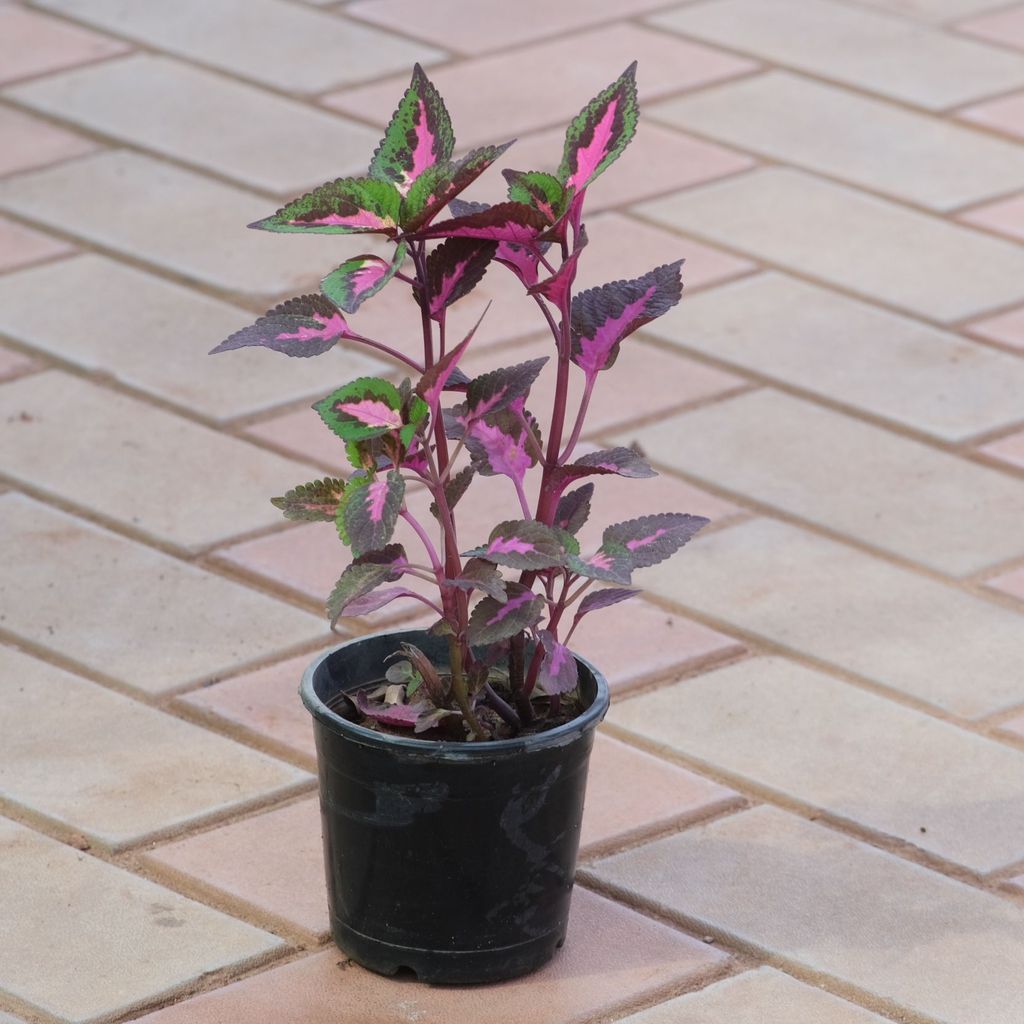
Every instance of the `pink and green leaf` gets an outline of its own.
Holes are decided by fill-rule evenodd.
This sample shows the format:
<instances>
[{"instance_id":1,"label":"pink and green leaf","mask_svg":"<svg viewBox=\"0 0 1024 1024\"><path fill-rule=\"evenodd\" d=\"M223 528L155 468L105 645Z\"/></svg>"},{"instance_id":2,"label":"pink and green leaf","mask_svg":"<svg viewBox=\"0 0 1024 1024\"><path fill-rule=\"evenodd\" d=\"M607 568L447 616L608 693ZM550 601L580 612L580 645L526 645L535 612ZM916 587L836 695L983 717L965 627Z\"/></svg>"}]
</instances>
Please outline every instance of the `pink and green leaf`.
<instances>
[{"instance_id":1,"label":"pink and green leaf","mask_svg":"<svg viewBox=\"0 0 1024 1024\"><path fill-rule=\"evenodd\" d=\"M452 237L472 238L523 245L535 242L547 225L542 215L524 204L505 202L487 208L481 211L439 222L415 233L415 239L426 239Z\"/></svg>"},{"instance_id":2,"label":"pink and green leaf","mask_svg":"<svg viewBox=\"0 0 1024 1024\"><path fill-rule=\"evenodd\" d=\"M587 104L567 128L562 160L558 170L558 177L567 190L582 190L618 158L632 139L636 130L639 114L635 77L636 67L635 61L622 75Z\"/></svg>"},{"instance_id":3,"label":"pink and green leaf","mask_svg":"<svg viewBox=\"0 0 1024 1024\"><path fill-rule=\"evenodd\" d=\"M394 184L369 178L344 178L326 183L279 209L275 214L250 224L251 228L276 232L301 232L346 234L357 233L380 233L393 236L397 233L401 203L401 196Z\"/></svg>"},{"instance_id":4,"label":"pink and green leaf","mask_svg":"<svg viewBox=\"0 0 1024 1024\"><path fill-rule=\"evenodd\" d=\"M468 556L480 558L493 563L518 569L533 570L557 567L564 564L565 552L557 533L550 527L535 520L505 521L493 529L487 543L464 553Z\"/></svg>"},{"instance_id":5,"label":"pink and green leaf","mask_svg":"<svg viewBox=\"0 0 1024 1024\"><path fill-rule=\"evenodd\" d=\"M610 526L603 533L602 548L625 549L634 568L652 566L667 558L684 545L710 521L706 517L677 513L665 513L645 516Z\"/></svg>"},{"instance_id":6,"label":"pink and green leaf","mask_svg":"<svg viewBox=\"0 0 1024 1024\"><path fill-rule=\"evenodd\" d=\"M564 644L560 643L550 631L542 630L538 632L538 639L545 649L539 672L537 682L542 691L550 695L563 694L574 690L578 683L578 665L570 650Z\"/></svg>"},{"instance_id":7,"label":"pink and green leaf","mask_svg":"<svg viewBox=\"0 0 1024 1024\"><path fill-rule=\"evenodd\" d=\"M631 333L670 310L680 299L682 291L680 270L683 260L657 268L634 280L614 282L583 291L573 299L570 319L572 350L572 359L590 377L613 365L617 356L619 344Z\"/></svg>"},{"instance_id":8,"label":"pink and green leaf","mask_svg":"<svg viewBox=\"0 0 1024 1024\"><path fill-rule=\"evenodd\" d=\"M439 321L447 308L470 292L482 279L498 247L496 242L462 238L449 238L431 252L427 259L427 278L430 316Z\"/></svg>"},{"instance_id":9,"label":"pink and green leaf","mask_svg":"<svg viewBox=\"0 0 1024 1024\"><path fill-rule=\"evenodd\" d=\"M264 347L294 357L309 357L319 355L333 348L338 341L353 336L341 312L324 295L304 295L287 301L270 310L251 325L236 332L211 350L211 354L247 347Z\"/></svg>"},{"instance_id":10,"label":"pink and green leaf","mask_svg":"<svg viewBox=\"0 0 1024 1024\"><path fill-rule=\"evenodd\" d=\"M271 503L282 512L287 519L297 521L334 521L345 487L344 481L336 478L324 478L299 485L279 497L272 498Z\"/></svg>"},{"instance_id":11,"label":"pink and green leaf","mask_svg":"<svg viewBox=\"0 0 1024 1024\"><path fill-rule=\"evenodd\" d=\"M561 497L556 510L553 525L573 535L577 533L587 521L591 508L591 501L594 490L594 483L587 483Z\"/></svg>"},{"instance_id":12,"label":"pink and green leaf","mask_svg":"<svg viewBox=\"0 0 1024 1024\"><path fill-rule=\"evenodd\" d=\"M384 288L399 270L408 252L408 245L402 241L397 247L391 261L369 254L354 257L346 261L324 279L321 284L322 293L332 302L346 312L355 313L361 304Z\"/></svg>"},{"instance_id":13,"label":"pink and green leaf","mask_svg":"<svg viewBox=\"0 0 1024 1024\"><path fill-rule=\"evenodd\" d=\"M442 98L419 64L415 64L410 85L400 102L371 161L368 173L373 178L392 183L404 195L421 175L435 164L448 162L454 148L455 140L449 114Z\"/></svg>"},{"instance_id":14,"label":"pink and green leaf","mask_svg":"<svg viewBox=\"0 0 1024 1024\"><path fill-rule=\"evenodd\" d=\"M571 554L566 555L566 566L573 572L586 578L626 585L631 582L632 562L626 549L619 550L602 545L601 549L589 556L583 556Z\"/></svg>"},{"instance_id":15,"label":"pink and green leaf","mask_svg":"<svg viewBox=\"0 0 1024 1024\"><path fill-rule=\"evenodd\" d=\"M361 378L340 388L313 406L327 426L344 441L361 441L400 430L404 424L402 414L402 398L397 388L387 380L376 378Z\"/></svg>"},{"instance_id":16,"label":"pink and green leaf","mask_svg":"<svg viewBox=\"0 0 1024 1024\"><path fill-rule=\"evenodd\" d=\"M512 142L500 145L482 147L472 151L456 162L439 164L422 175L413 185L401 204L400 221L404 230L409 233L416 232L423 228L506 151Z\"/></svg>"},{"instance_id":17,"label":"pink and green leaf","mask_svg":"<svg viewBox=\"0 0 1024 1024\"><path fill-rule=\"evenodd\" d=\"M406 482L399 472L393 471L384 476L370 477L365 484L354 489L350 487L346 495L346 500L340 510L348 543L356 556L383 548L391 540L403 502Z\"/></svg>"},{"instance_id":18,"label":"pink and green leaf","mask_svg":"<svg viewBox=\"0 0 1024 1024\"><path fill-rule=\"evenodd\" d=\"M569 197L561 181L555 176L545 172L534 171L526 172L504 169L502 173L508 185L508 200L530 206L543 216L549 224L553 224L566 210Z\"/></svg>"},{"instance_id":19,"label":"pink and green leaf","mask_svg":"<svg viewBox=\"0 0 1024 1024\"><path fill-rule=\"evenodd\" d=\"M400 578L407 559L404 548L399 544L392 544L379 550L371 551L356 559L345 569L337 581L327 602L327 611L333 626L341 616L348 614L347 609L350 604L385 583L395 582Z\"/></svg>"},{"instance_id":20,"label":"pink and green leaf","mask_svg":"<svg viewBox=\"0 0 1024 1024\"><path fill-rule=\"evenodd\" d=\"M491 597L485 597L476 604L470 617L467 633L468 640L473 646L492 644L507 639L536 624L541 617L545 606L544 598L521 584L510 582L506 584L506 600L502 603Z\"/></svg>"}]
</instances>

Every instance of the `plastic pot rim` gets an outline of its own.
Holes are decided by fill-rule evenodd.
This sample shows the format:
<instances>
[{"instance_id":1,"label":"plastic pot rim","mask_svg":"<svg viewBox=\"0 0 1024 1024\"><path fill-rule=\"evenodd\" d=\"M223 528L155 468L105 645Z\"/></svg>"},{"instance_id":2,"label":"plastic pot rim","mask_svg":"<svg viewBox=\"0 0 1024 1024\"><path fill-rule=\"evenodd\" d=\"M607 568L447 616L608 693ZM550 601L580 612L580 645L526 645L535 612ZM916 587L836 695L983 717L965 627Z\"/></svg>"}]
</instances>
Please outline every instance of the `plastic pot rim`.
<instances>
[{"instance_id":1,"label":"plastic pot rim","mask_svg":"<svg viewBox=\"0 0 1024 1024\"><path fill-rule=\"evenodd\" d=\"M474 742L427 740L379 732L350 721L328 707L316 692L314 681L317 671L324 661L347 649L367 642L394 638L396 647L401 641L412 642L427 635L423 629L381 631L347 640L323 651L305 668L298 692L305 707L319 723L348 740L362 745L451 761L480 762L516 754L524 751L559 746L570 743L582 733L590 731L603 719L610 703L610 694L606 678L590 661L573 652L573 657L593 678L595 690L591 703L574 719L552 729L522 737ZM358 685L368 685L370 679Z\"/></svg>"}]
</instances>

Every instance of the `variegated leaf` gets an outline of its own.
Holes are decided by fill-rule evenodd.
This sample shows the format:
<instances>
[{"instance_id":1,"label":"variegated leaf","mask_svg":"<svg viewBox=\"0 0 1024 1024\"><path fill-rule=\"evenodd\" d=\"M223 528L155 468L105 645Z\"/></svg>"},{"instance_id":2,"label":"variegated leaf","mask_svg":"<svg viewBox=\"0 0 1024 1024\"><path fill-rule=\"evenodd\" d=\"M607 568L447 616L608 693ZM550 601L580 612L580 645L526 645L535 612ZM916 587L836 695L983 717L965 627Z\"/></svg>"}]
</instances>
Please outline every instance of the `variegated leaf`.
<instances>
[{"instance_id":1,"label":"variegated leaf","mask_svg":"<svg viewBox=\"0 0 1024 1024\"><path fill-rule=\"evenodd\" d=\"M403 587L387 587L389 588L378 589L354 599L346 606L344 614L348 617L353 617L367 615L396 600L407 597L416 598L415 592Z\"/></svg>"},{"instance_id":2,"label":"variegated leaf","mask_svg":"<svg viewBox=\"0 0 1024 1024\"><path fill-rule=\"evenodd\" d=\"M504 521L493 529L486 544L464 553L468 556L478 557L497 564L519 569L532 570L556 567L564 564L565 552L557 534L552 528L535 520Z\"/></svg>"},{"instance_id":3,"label":"variegated leaf","mask_svg":"<svg viewBox=\"0 0 1024 1024\"><path fill-rule=\"evenodd\" d=\"M478 590L494 599L500 603L504 603L506 599L506 584L499 571L492 562L479 558L471 558L464 566L461 574L457 577L445 581L446 586L469 591Z\"/></svg>"},{"instance_id":4,"label":"variegated leaf","mask_svg":"<svg viewBox=\"0 0 1024 1024\"><path fill-rule=\"evenodd\" d=\"M287 492L284 496L272 498L271 503L283 512L287 519L297 521L334 521L339 503L345 488L344 481L336 478L325 478L299 485Z\"/></svg>"},{"instance_id":5,"label":"variegated leaf","mask_svg":"<svg viewBox=\"0 0 1024 1024\"><path fill-rule=\"evenodd\" d=\"M404 497L405 481L399 472L393 471L384 476L372 478L364 485L347 491L345 502L341 507L344 529L353 552L357 555L383 548L391 540Z\"/></svg>"},{"instance_id":6,"label":"variegated leaf","mask_svg":"<svg viewBox=\"0 0 1024 1024\"><path fill-rule=\"evenodd\" d=\"M578 683L578 665L570 650L556 639L549 630L540 630L537 637L545 649L539 672L537 682L542 691L550 695L563 694L574 690Z\"/></svg>"},{"instance_id":7,"label":"variegated leaf","mask_svg":"<svg viewBox=\"0 0 1024 1024\"><path fill-rule=\"evenodd\" d=\"M442 98L436 88L418 63L414 67L411 83L400 102L371 161L368 172L371 177L393 183L404 196L412 185L429 167L449 161L454 147L455 140L449 114Z\"/></svg>"},{"instance_id":8,"label":"variegated leaf","mask_svg":"<svg viewBox=\"0 0 1024 1024\"><path fill-rule=\"evenodd\" d=\"M392 236L397 232L401 202L401 195L392 183L366 178L355 179L339 179L326 183L279 209L275 214L250 224L250 228L279 232L346 233L381 233Z\"/></svg>"},{"instance_id":9,"label":"variegated leaf","mask_svg":"<svg viewBox=\"0 0 1024 1024\"><path fill-rule=\"evenodd\" d=\"M573 622L573 630L581 618L592 611L611 606L641 594L641 590L618 588L603 588L599 590L594 590L585 595L576 611Z\"/></svg>"},{"instance_id":10,"label":"variegated leaf","mask_svg":"<svg viewBox=\"0 0 1024 1024\"><path fill-rule=\"evenodd\" d=\"M579 259L588 241L585 229L581 227L573 252L563 261L554 274L530 287L527 291L531 294L541 294L551 302L561 308L574 283Z\"/></svg>"},{"instance_id":11,"label":"variegated leaf","mask_svg":"<svg viewBox=\"0 0 1024 1024\"><path fill-rule=\"evenodd\" d=\"M431 252L427 259L427 276L430 316L436 320L440 320L448 306L465 296L480 282L497 249L497 242L461 238L449 238Z\"/></svg>"},{"instance_id":12,"label":"variegated leaf","mask_svg":"<svg viewBox=\"0 0 1024 1024\"><path fill-rule=\"evenodd\" d=\"M680 260L657 268L637 279L610 283L581 292L573 299L570 316L572 359L590 377L614 364L621 341L633 332L668 311L679 301L682 291L680 268L684 261Z\"/></svg>"},{"instance_id":13,"label":"variegated leaf","mask_svg":"<svg viewBox=\"0 0 1024 1024\"><path fill-rule=\"evenodd\" d=\"M573 535L577 533L587 521L590 513L592 496L594 491L594 483L587 483L561 497L557 507L553 525Z\"/></svg>"},{"instance_id":14,"label":"variegated leaf","mask_svg":"<svg viewBox=\"0 0 1024 1024\"><path fill-rule=\"evenodd\" d=\"M454 163L439 164L422 175L412 187L401 205L400 218L403 229L410 234L424 227L508 149L510 142L501 145L481 147L472 151Z\"/></svg>"},{"instance_id":15,"label":"variegated leaf","mask_svg":"<svg viewBox=\"0 0 1024 1024\"><path fill-rule=\"evenodd\" d=\"M665 513L646 516L610 526L604 531L601 548L624 548L634 568L651 566L667 558L684 545L710 521L706 517L677 513Z\"/></svg>"},{"instance_id":16,"label":"variegated leaf","mask_svg":"<svg viewBox=\"0 0 1024 1024\"><path fill-rule=\"evenodd\" d=\"M397 246L391 261L369 254L354 257L346 261L324 279L321 284L322 293L345 312L355 313L363 302L377 293L389 283L401 266L408 251L407 243L403 242Z\"/></svg>"},{"instance_id":17,"label":"variegated leaf","mask_svg":"<svg viewBox=\"0 0 1024 1024\"><path fill-rule=\"evenodd\" d=\"M539 436L536 421L528 412L505 408L472 422L464 435L464 443L471 456L473 468L483 476L503 475L522 485L526 472L538 462L535 450L537 440L531 441L531 430L535 439Z\"/></svg>"},{"instance_id":18,"label":"variegated leaf","mask_svg":"<svg viewBox=\"0 0 1024 1024\"><path fill-rule=\"evenodd\" d=\"M491 644L507 639L536 624L542 615L545 605L544 598L523 585L511 582L506 584L506 601L501 603L491 597L485 597L476 604L470 617L467 633L469 642L474 646Z\"/></svg>"},{"instance_id":19,"label":"variegated leaf","mask_svg":"<svg viewBox=\"0 0 1024 1024\"><path fill-rule=\"evenodd\" d=\"M397 388L387 380L376 378L361 378L340 388L313 406L327 426L344 441L362 441L403 428L402 407L402 398Z\"/></svg>"},{"instance_id":20,"label":"variegated leaf","mask_svg":"<svg viewBox=\"0 0 1024 1024\"><path fill-rule=\"evenodd\" d=\"M433 715L437 710L433 704L423 700L407 703L399 703L387 705L373 702L365 692L360 690L353 693L351 697L359 712L367 718L385 725L402 728L415 728L422 718Z\"/></svg>"},{"instance_id":21,"label":"variegated leaf","mask_svg":"<svg viewBox=\"0 0 1024 1024\"><path fill-rule=\"evenodd\" d=\"M627 550L606 550L603 545L600 550L589 556L584 557L572 554L566 555L566 566L573 572L586 578L627 585L631 582L632 563Z\"/></svg>"},{"instance_id":22,"label":"variegated leaf","mask_svg":"<svg viewBox=\"0 0 1024 1024\"><path fill-rule=\"evenodd\" d=\"M482 211L436 223L416 233L414 237L418 239L453 237L474 238L522 245L534 242L547 225L543 216L526 205L507 202L488 207Z\"/></svg>"},{"instance_id":23,"label":"variegated leaf","mask_svg":"<svg viewBox=\"0 0 1024 1024\"><path fill-rule=\"evenodd\" d=\"M311 294L290 299L267 312L253 324L236 332L211 350L211 354L252 346L264 347L295 357L308 357L321 354L334 347L337 342L352 335L341 312L324 296Z\"/></svg>"},{"instance_id":24,"label":"variegated leaf","mask_svg":"<svg viewBox=\"0 0 1024 1024\"><path fill-rule=\"evenodd\" d=\"M539 255L546 253L551 244L547 242L533 243L527 246L514 244L506 241L500 241L494 259L512 271L525 286L529 287L537 282L539 274ZM454 200L449 205L454 217L463 217L490 209L489 204Z\"/></svg>"},{"instance_id":25,"label":"variegated leaf","mask_svg":"<svg viewBox=\"0 0 1024 1024\"><path fill-rule=\"evenodd\" d=\"M336 583L327 602L327 610L333 626L339 618L348 614L347 607L353 602L385 583L395 582L402 576L402 567L408 562L405 551L401 544L392 544L380 550L372 551L354 560L343 572Z\"/></svg>"},{"instance_id":26,"label":"variegated leaf","mask_svg":"<svg viewBox=\"0 0 1024 1024\"><path fill-rule=\"evenodd\" d=\"M566 210L568 197L561 181L552 174L536 171L524 172L506 169L501 172L508 185L508 199L531 207L541 214L549 224L554 223Z\"/></svg>"},{"instance_id":27,"label":"variegated leaf","mask_svg":"<svg viewBox=\"0 0 1024 1024\"><path fill-rule=\"evenodd\" d=\"M570 124L566 133L563 157L557 174L567 189L579 191L585 187L619 157L635 134L639 114L635 79L636 65L635 61L619 78L590 101Z\"/></svg>"},{"instance_id":28,"label":"variegated leaf","mask_svg":"<svg viewBox=\"0 0 1024 1024\"><path fill-rule=\"evenodd\" d=\"M452 410L454 421L464 429L486 416L506 408L518 400L525 401L534 382L549 357L541 357L523 363L490 371L476 377L467 386L466 401Z\"/></svg>"},{"instance_id":29,"label":"variegated leaf","mask_svg":"<svg viewBox=\"0 0 1024 1024\"><path fill-rule=\"evenodd\" d=\"M560 467L559 473L564 478L572 479L595 474L612 474L630 478L650 478L658 475L641 455L632 448L624 447L617 447L612 449L602 450L585 455L571 463Z\"/></svg>"}]
</instances>

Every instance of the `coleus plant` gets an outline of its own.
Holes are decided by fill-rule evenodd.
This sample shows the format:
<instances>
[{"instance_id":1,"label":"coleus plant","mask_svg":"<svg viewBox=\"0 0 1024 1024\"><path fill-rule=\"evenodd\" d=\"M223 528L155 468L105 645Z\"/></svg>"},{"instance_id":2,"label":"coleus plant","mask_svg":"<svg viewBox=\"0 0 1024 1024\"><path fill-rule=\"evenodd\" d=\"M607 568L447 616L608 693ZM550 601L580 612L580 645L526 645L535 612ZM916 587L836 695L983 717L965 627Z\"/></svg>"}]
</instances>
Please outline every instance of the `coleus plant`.
<instances>
[{"instance_id":1,"label":"coleus plant","mask_svg":"<svg viewBox=\"0 0 1024 1024\"><path fill-rule=\"evenodd\" d=\"M418 647L402 645L401 660L381 668L385 683L351 695L352 713L371 726L436 737L484 740L544 728L572 715L579 668L567 645L582 617L633 597L632 573L669 557L708 522L700 516L666 512L608 525L598 550L583 552L576 535L589 516L595 476L654 477L641 453L624 446L577 456L577 445L599 376L614 365L620 345L631 334L675 305L681 295L680 259L631 280L621 280L573 294L574 279L588 240L582 214L588 187L620 156L635 134L638 117L634 64L585 106L568 127L558 173L506 170L507 198L493 205L461 201L457 196L512 145L486 146L454 159L455 137L443 99L418 65L364 177L330 181L250 226L264 231L380 235L394 243L390 257L353 255L323 279L320 293L290 299L222 342L213 352L259 345L297 358L321 355L340 343L360 344L383 351L413 371L401 384L369 376L346 383L314 405L325 425L343 442L352 473L301 484L272 502L291 520L331 520L353 555L326 604L331 620L364 615L400 598L424 602L439 615L431 633L447 638L448 664L435 666ZM549 360L543 357L469 377L459 367L480 323L453 347L445 343L451 308L474 288L494 263L513 273L551 331L556 382L554 401L544 431L527 405L533 384ZM388 285L409 287L423 326L416 356L357 333L346 318ZM510 514L484 538L459 538L456 511L477 475L509 478ZM433 524L416 519L406 500L407 485L414 481L430 490ZM399 519L408 523L423 549L414 557L392 539ZM570 421L569 384L571 373L583 374L582 398ZM412 579L428 580L439 589L436 602L409 587ZM540 466L539 491L533 503L526 492L527 473Z\"/></svg>"}]
</instances>

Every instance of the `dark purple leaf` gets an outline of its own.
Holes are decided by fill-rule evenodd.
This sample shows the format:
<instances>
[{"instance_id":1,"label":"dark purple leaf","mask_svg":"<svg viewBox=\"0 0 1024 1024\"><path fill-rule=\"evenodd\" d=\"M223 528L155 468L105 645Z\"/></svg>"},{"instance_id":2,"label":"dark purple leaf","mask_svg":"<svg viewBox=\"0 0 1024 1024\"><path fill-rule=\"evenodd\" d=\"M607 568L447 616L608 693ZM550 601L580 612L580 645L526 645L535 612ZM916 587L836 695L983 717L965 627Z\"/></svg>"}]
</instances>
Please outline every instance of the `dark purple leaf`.
<instances>
[{"instance_id":1,"label":"dark purple leaf","mask_svg":"<svg viewBox=\"0 0 1024 1024\"><path fill-rule=\"evenodd\" d=\"M507 598L503 604L491 597L482 598L473 609L467 630L469 642L474 645L483 645L495 643L513 636L525 629L533 626L539 621L545 606L544 598L518 583L508 582L506 586Z\"/></svg>"},{"instance_id":2,"label":"dark purple leaf","mask_svg":"<svg viewBox=\"0 0 1024 1024\"><path fill-rule=\"evenodd\" d=\"M665 513L646 516L610 526L604 531L601 548L624 548L634 568L651 566L667 558L684 545L710 521L706 517L677 513Z\"/></svg>"},{"instance_id":3,"label":"dark purple leaf","mask_svg":"<svg viewBox=\"0 0 1024 1024\"><path fill-rule=\"evenodd\" d=\"M430 316L436 320L440 319L447 307L466 295L480 282L497 249L497 243L465 238L449 238L431 252L427 259L427 275Z\"/></svg>"},{"instance_id":4,"label":"dark purple leaf","mask_svg":"<svg viewBox=\"0 0 1024 1024\"><path fill-rule=\"evenodd\" d=\"M488 414L497 412L509 406L518 399L525 401L534 382L549 357L541 357L519 364L487 372L473 379L467 387L466 401L454 410L455 420L465 429Z\"/></svg>"},{"instance_id":5,"label":"dark purple leaf","mask_svg":"<svg viewBox=\"0 0 1024 1024\"><path fill-rule=\"evenodd\" d=\"M504 603L506 599L506 584L500 573L494 564L481 558L472 558L464 565L462 573L458 577L445 581L446 586L469 591L476 589L491 597L500 603Z\"/></svg>"},{"instance_id":6,"label":"dark purple leaf","mask_svg":"<svg viewBox=\"0 0 1024 1024\"><path fill-rule=\"evenodd\" d=\"M537 680L540 689L550 695L567 693L576 688L578 681L578 668L577 663L570 650L563 644L556 640L552 633L546 630L540 630L537 637L544 647L544 654Z\"/></svg>"},{"instance_id":7,"label":"dark purple leaf","mask_svg":"<svg viewBox=\"0 0 1024 1024\"><path fill-rule=\"evenodd\" d=\"M625 447L617 447L612 449L598 451L583 456L573 462L560 468L560 474L565 478L573 479L593 474L613 474L630 478L650 478L658 475L649 465L644 458L631 448Z\"/></svg>"},{"instance_id":8,"label":"dark purple leaf","mask_svg":"<svg viewBox=\"0 0 1024 1024\"><path fill-rule=\"evenodd\" d=\"M574 251L563 262L553 275L527 289L530 294L541 294L551 302L560 308L571 289L576 277L578 261L587 243L587 238L585 230L581 229Z\"/></svg>"},{"instance_id":9,"label":"dark purple leaf","mask_svg":"<svg viewBox=\"0 0 1024 1024\"><path fill-rule=\"evenodd\" d=\"M538 462L535 451L536 443L530 436L537 437L537 425L529 413L507 408L473 421L464 434L464 442L471 456L473 468L483 476L505 475L521 486L527 471Z\"/></svg>"},{"instance_id":10,"label":"dark purple leaf","mask_svg":"<svg viewBox=\"0 0 1024 1024\"><path fill-rule=\"evenodd\" d=\"M423 716L432 714L436 709L431 703L422 700L411 703L398 703L387 705L373 702L363 690L353 692L351 697L359 712L366 717L385 725L410 728L415 727Z\"/></svg>"},{"instance_id":11,"label":"dark purple leaf","mask_svg":"<svg viewBox=\"0 0 1024 1024\"><path fill-rule=\"evenodd\" d=\"M505 521L493 529L487 543L464 554L482 558L493 563L519 569L541 569L562 566L566 554L558 536L552 528L534 520Z\"/></svg>"},{"instance_id":12,"label":"dark purple leaf","mask_svg":"<svg viewBox=\"0 0 1024 1024\"><path fill-rule=\"evenodd\" d=\"M546 226L544 218L531 208L519 203L502 203L490 207L480 212L439 222L414 234L416 240L450 237L454 236L512 243L521 245L535 241Z\"/></svg>"},{"instance_id":13,"label":"dark purple leaf","mask_svg":"<svg viewBox=\"0 0 1024 1024\"><path fill-rule=\"evenodd\" d=\"M426 371L416 386L416 391L430 408L435 408L441 395L458 371L457 364L467 349L476 331L490 307L489 303L475 325L457 347L448 351L445 355Z\"/></svg>"},{"instance_id":14,"label":"dark purple leaf","mask_svg":"<svg viewBox=\"0 0 1024 1024\"><path fill-rule=\"evenodd\" d=\"M325 296L310 294L291 299L270 310L251 325L233 334L213 349L210 354L252 346L265 347L291 356L308 357L323 354L344 338L353 337L341 312Z\"/></svg>"},{"instance_id":15,"label":"dark purple leaf","mask_svg":"<svg viewBox=\"0 0 1024 1024\"><path fill-rule=\"evenodd\" d=\"M611 606L631 598L642 592L635 589L604 588L599 590L592 591L585 595L576 611L573 622L573 629L582 617L592 611Z\"/></svg>"},{"instance_id":16,"label":"dark purple leaf","mask_svg":"<svg viewBox=\"0 0 1024 1024\"><path fill-rule=\"evenodd\" d=\"M415 592L403 587L379 589L350 601L346 607L344 613L347 617L362 616L373 612L397 599L406 597L417 598Z\"/></svg>"},{"instance_id":17,"label":"dark purple leaf","mask_svg":"<svg viewBox=\"0 0 1024 1024\"><path fill-rule=\"evenodd\" d=\"M575 535L588 519L591 507L591 500L594 490L594 483L587 483L561 497L557 507L553 525L570 533Z\"/></svg>"},{"instance_id":18,"label":"dark purple leaf","mask_svg":"<svg viewBox=\"0 0 1024 1024\"><path fill-rule=\"evenodd\" d=\"M573 360L591 378L614 363L620 342L633 332L668 311L679 301L682 291L680 272L683 259L660 267L634 280L614 282L583 291L573 299L570 318Z\"/></svg>"},{"instance_id":19,"label":"dark purple leaf","mask_svg":"<svg viewBox=\"0 0 1024 1024\"><path fill-rule=\"evenodd\" d=\"M444 485L445 498L450 511L453 510L468 488L475 474L475 469L471 466L467 466L458 472L449 476ZM436 502L430 502L430 512L435 518L440 519L440 512Z\"/></svg>"}]
</instances>

